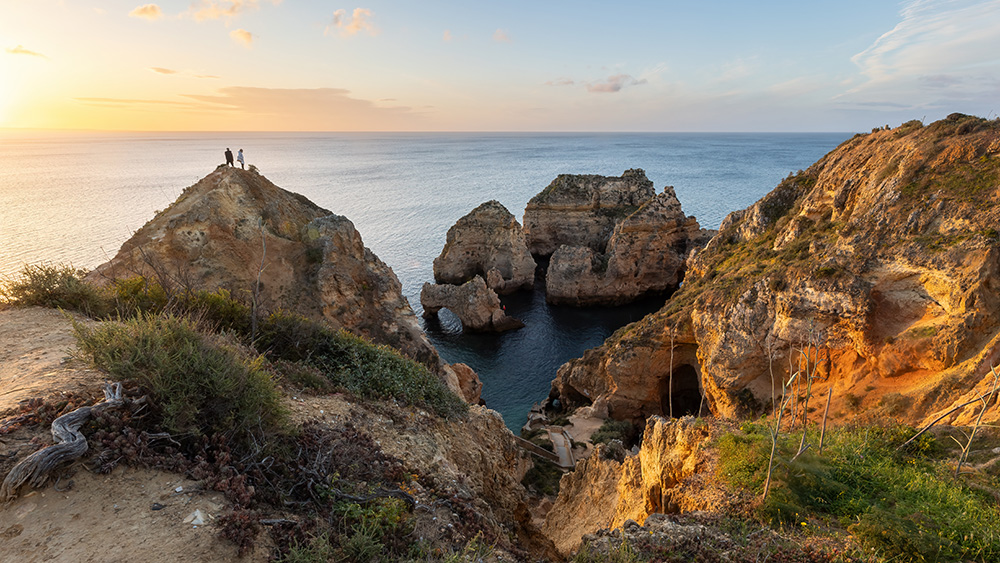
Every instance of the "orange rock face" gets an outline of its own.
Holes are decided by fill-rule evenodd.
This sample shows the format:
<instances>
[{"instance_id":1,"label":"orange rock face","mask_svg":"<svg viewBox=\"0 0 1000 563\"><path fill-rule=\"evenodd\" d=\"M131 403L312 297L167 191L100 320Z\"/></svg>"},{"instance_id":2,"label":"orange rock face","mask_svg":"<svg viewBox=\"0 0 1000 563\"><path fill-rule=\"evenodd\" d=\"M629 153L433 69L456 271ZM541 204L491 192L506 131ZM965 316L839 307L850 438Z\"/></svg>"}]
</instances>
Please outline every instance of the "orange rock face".
<instances>
[{"instance_id":1,"label":"orange rock face","mask_svg":"<svg viewBox=\"0 0 1000 563\"><path fill-rule=\"evenodd\" d=\"M813 374L813 396L833 390L832 417L846 417L873 409L916 423L970 398L993 380L990 369L1000 358L1000 277L1000 123L957 114L925 127L917 122L853 137L805 171L790 177L750 208L730 214L709 244L689 259L686 281L661 311L618 332L600 348L562 367L553 386L553 395L572 405L605 398L614 418L635 418L664 413L670 405L659 392L670 371L691 370L712 413L729 416L763 410L780 396L782 383L799 372L804 385L791 391L805 398L805 373ZM973 412L958 411L951 420L969 419Z\"/></svg>"}]
</instances>

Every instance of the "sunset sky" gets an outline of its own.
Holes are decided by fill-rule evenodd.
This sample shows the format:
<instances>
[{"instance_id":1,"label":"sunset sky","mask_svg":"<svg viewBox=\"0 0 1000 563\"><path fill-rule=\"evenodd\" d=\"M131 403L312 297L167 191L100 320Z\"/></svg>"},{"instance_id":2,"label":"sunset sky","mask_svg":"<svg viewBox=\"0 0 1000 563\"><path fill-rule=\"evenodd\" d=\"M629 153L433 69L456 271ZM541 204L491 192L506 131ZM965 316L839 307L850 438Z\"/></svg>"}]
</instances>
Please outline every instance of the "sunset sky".
<instances>
[{"instance_id":1,"label":"sunset sky","mask_svg":"<svg viewBox=\"0 0 1000 563\"><path fill-rule=\"evenodd\" d=\"M955 0L719 1L443 1L358 0L359 4L297 0L93 1L73 0L0 0L0 127L115 130L540 131L860 131L913 119L935 120L955 111L996 118L1000 105L1000 1Z\"/></svg>"}]
</instances>

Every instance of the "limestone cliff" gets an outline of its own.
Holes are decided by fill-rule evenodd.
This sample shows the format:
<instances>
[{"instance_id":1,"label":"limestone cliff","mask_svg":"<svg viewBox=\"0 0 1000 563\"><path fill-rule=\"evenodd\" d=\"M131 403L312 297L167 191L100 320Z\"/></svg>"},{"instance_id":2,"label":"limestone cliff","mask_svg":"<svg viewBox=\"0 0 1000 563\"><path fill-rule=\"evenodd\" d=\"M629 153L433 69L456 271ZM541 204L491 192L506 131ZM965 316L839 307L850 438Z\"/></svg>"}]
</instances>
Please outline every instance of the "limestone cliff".
<instances>
[{"instance_id":1,"label":"limestone cliff","mask_svg":"<svg viewBox=\"0 0 1000 563\"><path fill-rule=\"evenodd\" d=\"M696 218L685 216L672 187L667 186L664 190L614 226L604 253L600 253L587 246L560 246L552 256L547 271L547 299L550 303L575 305L618 304L628 302L650 293L660 293L675 289L683 278L685 260L691 250L704 246L713 232L701 229Z\"/></svg>"},{"instance_id":2,"label":"limestone cliff","mask_svg":"<svg viewBox=\"0 0 1000 563\"><path fill-rule=\"evenodd\" d=\"M707 474L710 460L706 453L706 446L711 436L710 427L690 417L670 420L652 416L647 422L640 451L635 455L626 456L620 444L598 446L596 452L561 479L559 497L547 515L543 531L564 555L578 548L582 535L606 528L618 528L629 519L641 524L650 514L684 512L714 507L720 502L718 491L700 484L692 487L688 481L697 478L697 474Z\"/></svg>"},{"instance_id":3,"label":"limestone cliff","mask_svg":"<svg viewBox=\"0 0 1000 563\"><path fill-rule=\"evenodd\" d=\"M815 394L834 390L833 416L847 416L874 408L915 423L967 398L984 387L1000 354L1000 262L1000 205L1000 122L956 114L927 126L915 121L850 139L805 171L792 175L752 207L729 215L709 245L690 259L684 284L661 311L618 331L604 345L560 368L552 393L570 405L605 399L614 418L636 418L670 409L669 389L700 389L711 412L727 416L755 410L770 403L790 374L807 368L816 370ZM959 411L952 419L968 418L972 413ZM674 388L664 382L673 371Z\"/></svg>"},{"instance_id":4,"label":"limestone cliff","mask_svg":"<svg viewBox=\"0 0 1000 563\"><path fill-rule=\"evenodd\" d=\"M524 327L523 321L507 316L496 293L488 287L483 278L477 275L471 280L461 285L437 284L425 283L422 288L420 298L425 318L434 318L443 307L453 312L462 322L463 330L478 332L500 332Z\"/></svg>"},{"instance_id":5,"label":"limestone cliff","mask_svg":"<svg viewBox=\"0 0 1000 563\"><path fill-rule=\"evenodd\" d=\"M509 293L521 289L532 289L536 265L528 250L523 231L515 217L498 201L492 200L481 205L460 219L448 230L446 243L441 253L433 262L434 277L437 283L459 285L469 281L478 275L487 280L490 288L501 294Z\"/></svg>"},{"instance_id":6,"label":"limestone cliff","mask_svg":"<svg viewBox=\"0 0 1000 563\"><path fill-rule=\"evenodd\" d=\"M652 182L646 178L644 170L639 169L629 169L620 177L561 174L542 191L531 199L525 208L524 227L529 250L533 255L550 256L562 245L587 247L596 252L603 253L616 224L656 195Z\"/></svg>"},{"instance_id":7,"label":"limestone cliff","mask_svg":"<svg viewBox=\"0 0 1000 563\"><path fill-rule=\"evenodd\" d=\"M93 270L88 279L98 283L143 274L167 286L196 289L229 289L234 296L249 300L257 292L259 301L266 309L283 308L368 337L377 342L388 344L437 370L442 362L422 331L393 271L364 246L360 235L347 218L331 214L300 195L279 188L255 171L221 167L184 191L176 201L136 232L112 260Z\"/></svg>"}]
</instances>

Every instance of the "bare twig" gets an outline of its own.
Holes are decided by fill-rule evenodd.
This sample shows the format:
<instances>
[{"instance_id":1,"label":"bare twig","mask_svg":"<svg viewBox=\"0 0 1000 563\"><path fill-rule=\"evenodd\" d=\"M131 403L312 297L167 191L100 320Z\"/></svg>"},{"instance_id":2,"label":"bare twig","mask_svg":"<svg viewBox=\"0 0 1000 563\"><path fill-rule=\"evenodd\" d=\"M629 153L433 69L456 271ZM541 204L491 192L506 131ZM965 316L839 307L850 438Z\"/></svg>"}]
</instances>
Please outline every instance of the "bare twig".
<instances>
[{"instance_id":1,"label":"bare twig","mask_svg":"<svg viewBox=\"0 0 1000 563\"><path fill-rule=\"evenodd\" d=\"M828 390L826 405L822 422L822 426L820 440L818 448L818 454L822 455L825 437L825 433L827 424L827 420L832 396L832 383Z\"/></svg>"},{"instance_id":2,"label":"bare twig","mask_svg":"<svg viewBox=\"0 0 1000 563\"><path fill-rule=\"evenodd\" d=\"M991 365L991 373L993 376L993 384L988 395L984 397L980 392L979 399L982 401L983 405L978 415L967 442L963 449L956 467L955 474L956 478L960 473L961 467L965 462L974 439L979 428L984 414L989 407L993 397L995 394L1000 383L1000 377L997 373L994 366Z\"/></svg>"}]
</instances>

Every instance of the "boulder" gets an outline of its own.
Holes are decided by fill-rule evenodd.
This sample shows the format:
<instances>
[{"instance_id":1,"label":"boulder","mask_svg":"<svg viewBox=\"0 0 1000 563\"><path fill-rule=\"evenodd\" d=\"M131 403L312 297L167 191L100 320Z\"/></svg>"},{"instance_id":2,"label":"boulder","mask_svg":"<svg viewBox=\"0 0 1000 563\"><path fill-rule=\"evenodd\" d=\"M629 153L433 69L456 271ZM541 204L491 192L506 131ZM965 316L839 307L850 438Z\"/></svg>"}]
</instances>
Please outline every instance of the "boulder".
<instances>
[{"instance_id":1,"label":"boulder","mask_svg":"<svg viewBox=\"0 0 1000 563\"><path fill-rule=\"evenodd\" d=\"M536 265L528 250L521 226L510 212L498 201L492 200L481 205L460 219L448 231L445 245L441 253L433 262L434 279L439 284L464 284L478 275L486 278L491 289L501 294L509 293L521 289L532 289Z\"/></svg>"},{"instance_id":2,"label":"boulder","mask_svg":"<svg viewBox=\"0 0 1000 563\"><path fill-rule=\"evenodd\" d=\"M512 317L507 317L496 293L488 287L482 277L477 275L470 281L459 286L447 284L436 284L424 283L420 296L425 318L433 318L441 308L448 308L461 320L464 330L479 332L500 332L524 327L522 322Z\"/></svg>"},{"instance_id":3,"label":"boulder","mask_svg":"<svg viewBox=\"0 0 1000 563\"><path fill-rule=\"evenodd\" d=\"M176 201L158 214L126 241L113 259L92 271L87 279L99 285L142 274L156 280L167 288L202 290L225 289L249 303L254 297L264 310L284 309L324 322L336 329L342 328L390 346L438 371L443 363L420 328L418 319L401 293L401 285L392 270L365 246L359 233L347 218L330 213L301 196L277 187L256 171L222 166L184 191Z\"/></svg>"},{"instance_id":4,"label":"boulder","mask_svg":"<svg viewBox=\"0 0 1000 563\"><path fill-rule=\"evenodd\" d=\"M533 197L526 206L524 217L524 227L528 248L533 255L550 256L562 245L586 247L603 254L616 224L656 195L652 182L646 178L644 170L638 169L629 169L620 177L610 177L597 175L560 175L541 192Z\"/></svg>"}]
</instances>

